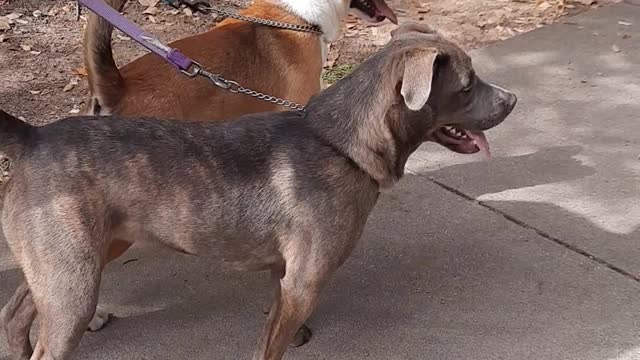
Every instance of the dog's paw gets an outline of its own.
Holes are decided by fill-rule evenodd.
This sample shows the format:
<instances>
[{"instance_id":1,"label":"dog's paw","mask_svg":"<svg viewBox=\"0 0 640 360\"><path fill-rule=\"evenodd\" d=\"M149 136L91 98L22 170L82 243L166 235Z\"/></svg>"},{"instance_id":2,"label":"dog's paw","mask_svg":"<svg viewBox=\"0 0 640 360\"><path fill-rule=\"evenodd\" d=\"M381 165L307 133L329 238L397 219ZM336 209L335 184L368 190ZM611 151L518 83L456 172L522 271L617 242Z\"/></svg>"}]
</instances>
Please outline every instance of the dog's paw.
<instances>
[{"instance_id":1,"label":"dog's paw","mask_svg":"<svg viewBox=\"0 0 640 360\"><path fill-rule=\"evenodd\" d=\"M294 338L290 345L292 347L299 347L309 342L312 336L312 332L309 327L307 327L304 323L298 330L296 333Z\"/></svg>"},{"instance_id":2,"label":"dog's paw","mask_svg":"<svg viewBox=\"0 0 640 360\"><path fill-rule=\"evenodd\" d=\"M94 332L99 330L103 328L108 322L111 316L112 315L103 310L99 309L97 309L94 315L94 316L88 326L88 330Z\"/></svg>"}]
</instances>

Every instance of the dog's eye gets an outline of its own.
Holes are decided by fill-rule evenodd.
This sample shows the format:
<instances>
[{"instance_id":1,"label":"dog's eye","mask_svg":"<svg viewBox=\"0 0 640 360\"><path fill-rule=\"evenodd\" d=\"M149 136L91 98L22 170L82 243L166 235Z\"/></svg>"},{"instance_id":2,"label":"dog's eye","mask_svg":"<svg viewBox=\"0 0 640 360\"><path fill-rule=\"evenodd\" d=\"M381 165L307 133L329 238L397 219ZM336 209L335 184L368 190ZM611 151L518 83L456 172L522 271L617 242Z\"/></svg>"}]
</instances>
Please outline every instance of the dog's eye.
<instances>
[{"instance_id":1,"label":"dog's eye","mask_svg":"<svg viewBox=\"0 0 640 360\"><path fill-rule=\"evenodd\" d=\"M462 91L466 93L467 92L471 91L475 83L475 79L474 77L470 77L470 79L467 84L462 89Z\"/></svg>"}]
</instances>

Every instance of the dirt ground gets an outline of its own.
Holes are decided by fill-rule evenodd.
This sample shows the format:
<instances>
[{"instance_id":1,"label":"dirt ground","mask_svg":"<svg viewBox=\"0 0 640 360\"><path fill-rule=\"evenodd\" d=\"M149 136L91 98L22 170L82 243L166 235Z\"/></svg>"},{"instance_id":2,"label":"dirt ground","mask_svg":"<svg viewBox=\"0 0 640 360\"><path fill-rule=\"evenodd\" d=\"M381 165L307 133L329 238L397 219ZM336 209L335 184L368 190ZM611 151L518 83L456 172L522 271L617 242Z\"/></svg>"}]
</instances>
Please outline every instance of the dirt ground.
<instances>
[{"instance_id":1,"label":"dirt ground","mask_svg":"<svg viewBox=\"0 0 640 360\"><path fill-rule=\"evenodd\" d=\"M86 74L82 65L81 39L86 22L86 11L78 22L75 18L75 2L66 0L0 0L0 108L36 123L76 114L87 97ZM479 47L523 33L556 21L567 21L566 17L584 11L590 7L604 6L617 0L386 0L402 21L408 19L423 21L468 49ZM333 82L386 42L393 27L389 22L374 27L349 17L341 39L331 47L325 80ZM127 16L164 41L174 40L195 33L204 31L215 24L214 16L199 16L172 9L159 2L153 15L143 13L148 7L141 5L151 0L132 0L124 10ZM114 38L114 51L118 64L123 64L143 54L144 50L118 32ZM226 0L211 2L228 10L237 10L248 5L248 0Z\"/></svg>"}]
</instances>

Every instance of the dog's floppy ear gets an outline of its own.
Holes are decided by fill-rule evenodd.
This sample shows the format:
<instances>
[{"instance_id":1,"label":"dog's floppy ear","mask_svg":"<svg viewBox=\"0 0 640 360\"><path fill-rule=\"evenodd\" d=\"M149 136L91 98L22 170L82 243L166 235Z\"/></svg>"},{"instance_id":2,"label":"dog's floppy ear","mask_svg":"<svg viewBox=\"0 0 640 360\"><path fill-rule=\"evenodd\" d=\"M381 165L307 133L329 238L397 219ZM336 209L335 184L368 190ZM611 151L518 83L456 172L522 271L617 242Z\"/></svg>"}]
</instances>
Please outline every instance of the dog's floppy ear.
<instances>
[{"instance_id":1,"label":"dog's floppy ear","mask_svg":"<svg viewBox=\"0 0 640 360\"><path fill-rule=\"evenodd\" d=\"M409 22L406 22L399 26L390 33L392 38L396 38L401 35L414 32L422 34L433 35L439 35L438 32L426 24L413 21Z\"/></svg>"},{"instance_id":2,"label":"dog's floppy ear","mask_svg":"<svg viewBox=\"0 0 640 360\"><path fill-rule=\"evenodd\" d=\"M434 48L422 48L420 49L412 49L405 54L404 65L404 70L402 78L401 93L407 107L414 111L420 110L427 102L431 93L435 67L435 61L438 55L438 50Z\"/></svg>"}]
</instances>

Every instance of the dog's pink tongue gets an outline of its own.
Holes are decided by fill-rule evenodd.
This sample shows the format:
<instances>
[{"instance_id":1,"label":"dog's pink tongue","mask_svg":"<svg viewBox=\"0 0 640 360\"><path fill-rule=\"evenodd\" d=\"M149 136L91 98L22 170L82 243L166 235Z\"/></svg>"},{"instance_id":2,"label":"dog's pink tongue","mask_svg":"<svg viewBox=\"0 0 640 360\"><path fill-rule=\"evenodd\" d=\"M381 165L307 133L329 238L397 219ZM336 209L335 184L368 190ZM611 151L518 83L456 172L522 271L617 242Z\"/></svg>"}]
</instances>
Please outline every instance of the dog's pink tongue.
<instances>
[{"instance_id":1,"label":"dog's pink tongue","mask_svg":"<svg viewBox=\"0 0 640 360\"><path fill-rule=\"evenodd\" d=\"M483 132L473 132L465 130L466 135L472 139L473 139L475 143L478 147L486 160L490 160L491 158L490 148L489 143L486 137Z\"/></svg>"},{"instance_id":2,"label":"dog's pink tongue","mask_svg":"<svg viewBox=\"0 0 640 360\"><path fill-rule=\"evenodd\" d=\"M394 11L386 4L385 0L373 0L374 4L376 8L376 12L384 16L389 19L392 23L397 24L398 24L398 20L396 15Z\"/></svg>"}]
</instances>

